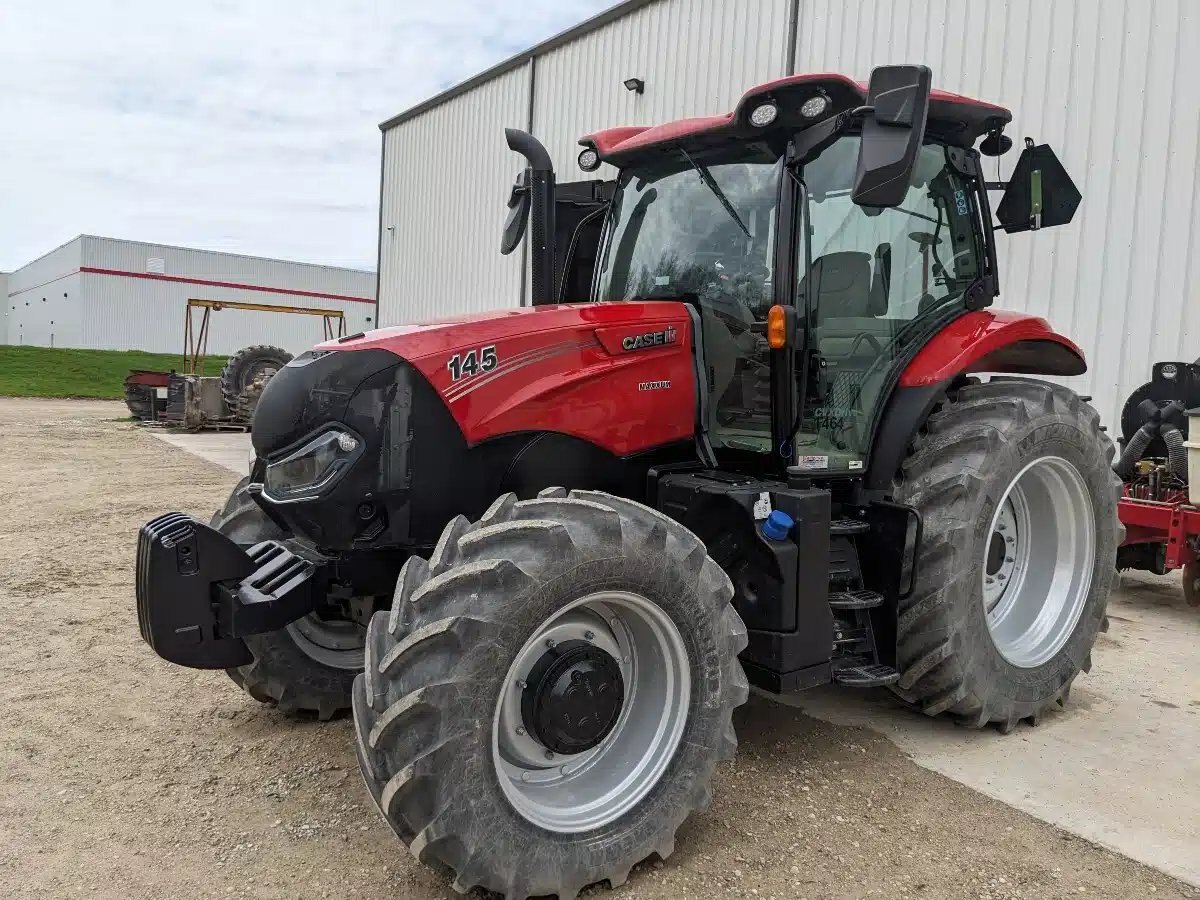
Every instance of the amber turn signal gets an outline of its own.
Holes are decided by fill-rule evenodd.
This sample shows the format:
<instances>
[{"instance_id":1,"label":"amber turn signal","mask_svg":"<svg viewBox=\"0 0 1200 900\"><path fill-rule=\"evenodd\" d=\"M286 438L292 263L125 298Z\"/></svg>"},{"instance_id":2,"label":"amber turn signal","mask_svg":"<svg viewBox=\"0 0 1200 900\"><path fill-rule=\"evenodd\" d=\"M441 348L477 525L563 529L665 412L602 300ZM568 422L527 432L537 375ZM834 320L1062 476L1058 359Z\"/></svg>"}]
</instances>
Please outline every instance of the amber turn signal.
<instances>
[{"instance_id":1,"label":"amber turn signal","mask_svg":"<svg viewBox=\"0 0 1200 900\"><path fill-rule=\"evenodd\" d=\"M774 305L769 310L767 320L767 340L771 349L784 349L788 344L786 308L781 305Z\"/></svg>"}]
</instances>

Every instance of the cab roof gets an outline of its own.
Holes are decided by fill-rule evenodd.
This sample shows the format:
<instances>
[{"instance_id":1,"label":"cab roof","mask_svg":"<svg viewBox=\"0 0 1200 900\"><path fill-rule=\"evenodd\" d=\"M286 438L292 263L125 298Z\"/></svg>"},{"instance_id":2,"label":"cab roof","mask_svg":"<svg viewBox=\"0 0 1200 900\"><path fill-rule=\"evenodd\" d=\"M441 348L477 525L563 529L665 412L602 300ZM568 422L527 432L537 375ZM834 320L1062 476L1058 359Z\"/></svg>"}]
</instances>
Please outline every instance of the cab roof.
<instances>
[{"instance_id":1,"label":"cab roof","mask_svg":"<svg viewBox=\"0 0 1200 900\"><path fill-rule=\"evenodd\" d=\"M580 138L579 144L595 149L603 161L620 165L645 152L682 144L727 138L742 139L761 136L765 131L778 131L781 127L802 128L866 103L867 85L841 74L818 73L789 76L759 85L745 92L732 113L683 119L656 126L630 126L609 128ZM950 143L969 148L982 135L1011 121L1011 112L1005 107L942 90L932 90L930 96L927 130ZM768 100L776 102L780 108L780 115L768 129L757 128L749 123L750 111ZM806 120L799 115L799 108L808 98L822 94L831 101L827 112L820 119Z\"/></svg>"}]
</instances>

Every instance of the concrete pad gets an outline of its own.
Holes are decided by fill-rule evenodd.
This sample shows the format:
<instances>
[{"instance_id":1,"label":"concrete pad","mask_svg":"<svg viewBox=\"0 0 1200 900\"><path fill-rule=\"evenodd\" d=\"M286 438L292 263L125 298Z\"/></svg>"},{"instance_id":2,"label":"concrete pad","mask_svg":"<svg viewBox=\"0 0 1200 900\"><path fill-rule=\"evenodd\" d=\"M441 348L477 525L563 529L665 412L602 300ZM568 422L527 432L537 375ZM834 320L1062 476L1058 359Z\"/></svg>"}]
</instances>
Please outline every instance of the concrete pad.
<instances>
[{"instance_id":1,"label":"concrete pad","mask_svg":"<svg viewBox=\"0 0 1200 900\"><path fill-rule=\"evenodd\" d=\"M1035 729L1023 723L1007 737L992 729L977 731L912 713L885 691L860 692L830 687L778 699L826 721L867 727L888 737L917 763L1003 802L1190 883L1200 887L1200 610L1186 607L1179 578L1128 572L1110 600L1111 631L1101 635L1093 655L1093 670L1076 680L1065 710L1056 709Z\"/></svg>"},{"instance_id":2,"label":"concrete pad","mask_svg":"<svg viewBox=\"0 0 1200 900\"><path fill-rule=\"evenodd\" d=\"M249 432L231 431L219 431L190 433L181 431L171 431L160 429L148 429L149 433L163 441L236 473L239 478L248 474L248 460L251 444Z\"/></svg>"}]
</instances>

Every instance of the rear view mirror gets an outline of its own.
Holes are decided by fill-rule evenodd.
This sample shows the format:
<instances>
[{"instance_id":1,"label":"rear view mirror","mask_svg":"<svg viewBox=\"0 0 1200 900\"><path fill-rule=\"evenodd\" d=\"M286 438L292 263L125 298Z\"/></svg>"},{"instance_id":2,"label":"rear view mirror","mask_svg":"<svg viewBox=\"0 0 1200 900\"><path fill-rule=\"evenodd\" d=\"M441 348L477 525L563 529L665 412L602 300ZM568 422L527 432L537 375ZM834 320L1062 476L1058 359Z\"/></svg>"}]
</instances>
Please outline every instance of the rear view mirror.
<instances>
[{"instance_id":1,"label":"rear view mirror","mask_svg":"<svg viewBox=\"0 0 1200 900\"><path fill-rule=\"evenodd\" d=\"M523 169L517 176L507 204L508 212L502 232L501 251L503 255L510 255L520 243L524 235L529 218L531 206L530 173L528 169Z\"/></svg>"},{"instance_id":2,"label":"rear view mirror","mask_svg":"<svg viewBox=\"0 0 1200 900\"><path fill-rule=\"evenodd\" d=\"M857 205L872 207L894 207L903 202L924 136L932 77L927 66L884 66L873 69L868 89L867 106L872 109L863 120L859 157L852 199Z\"/></svg>"},{"instance_id":3,"label":"rear view mirror","mask_svg":"<svg viewBox=\"0 0 1200 900\"><path fill-rule=\"evenodd\" d=\"M1081 201L1081 194L1049 145L1034 146L1032 140L1026 139L1026 147L1019 158L996 211L997 219L1006 233L1015 233L1069 223Z\"/></svg>"}]
</instances>

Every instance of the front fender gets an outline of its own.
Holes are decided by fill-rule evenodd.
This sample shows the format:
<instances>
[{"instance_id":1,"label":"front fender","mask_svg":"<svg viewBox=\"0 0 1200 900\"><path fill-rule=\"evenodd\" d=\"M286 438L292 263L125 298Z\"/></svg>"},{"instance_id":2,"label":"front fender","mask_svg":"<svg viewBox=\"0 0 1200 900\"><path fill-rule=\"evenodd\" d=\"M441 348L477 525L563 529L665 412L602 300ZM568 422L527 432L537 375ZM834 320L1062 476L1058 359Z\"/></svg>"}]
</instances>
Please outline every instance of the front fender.
<instances>
[{"instance_id":1,"label":"front fender","mask_svg":"<svg viewBox=\"0 0 1200 900\"><path fill-rule=\"evenodd\" d=\"M1036 316L1004 310L981 310L968 312L951 322L930 340L907 365L899 380L899 387L925 387L941 383L956 376L976 372L1069 376L1083 374L1088 368L1081 349L1068 338L1054 331L1046 320Z\"/></svg>"}]
</instances>

